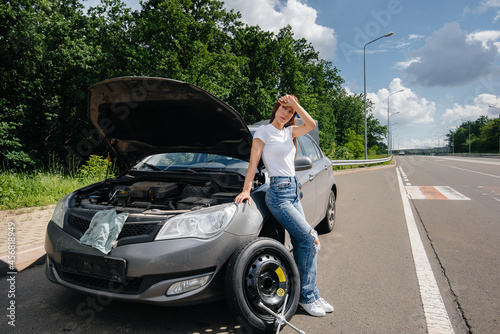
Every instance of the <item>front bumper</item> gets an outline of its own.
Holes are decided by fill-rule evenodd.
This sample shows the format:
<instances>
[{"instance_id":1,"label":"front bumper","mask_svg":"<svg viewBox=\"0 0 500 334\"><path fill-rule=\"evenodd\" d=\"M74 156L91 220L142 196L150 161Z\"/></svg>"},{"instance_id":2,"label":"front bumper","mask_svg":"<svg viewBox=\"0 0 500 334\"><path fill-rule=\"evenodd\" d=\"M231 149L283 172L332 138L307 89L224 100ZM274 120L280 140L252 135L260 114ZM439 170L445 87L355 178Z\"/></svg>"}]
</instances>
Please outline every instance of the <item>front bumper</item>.
<instances>
[{"instance_id":1,"label":"front bumper","mask_svg":"<svg viewBox=\"0 0 500 334\"><path fill-rule=\"evenodd\" d=\"M47 254L46 269L46 275L49 280L72 289L91 294L104 295L108 298L131 301L175 306L195 304L222 298L224 294L224 274L225 264L232 254L242 245L256 238L257 234L247 235L240 235L224 232L213 238L205 240L192 238L147 242L123 245L112 249L108 257L126 260L126 270L125 279L120 282L110 280L90 274L75 273L64 269L61 262L62 252L69 252L103 257L105 255L94 248L83 245L75 238L51 222L47 226L45 245ZM204 275L211 275L209 281L203 286L195 290L176 295L167 296L166 292L172 284L188 279Z\"/></svg>"}]
</instances>

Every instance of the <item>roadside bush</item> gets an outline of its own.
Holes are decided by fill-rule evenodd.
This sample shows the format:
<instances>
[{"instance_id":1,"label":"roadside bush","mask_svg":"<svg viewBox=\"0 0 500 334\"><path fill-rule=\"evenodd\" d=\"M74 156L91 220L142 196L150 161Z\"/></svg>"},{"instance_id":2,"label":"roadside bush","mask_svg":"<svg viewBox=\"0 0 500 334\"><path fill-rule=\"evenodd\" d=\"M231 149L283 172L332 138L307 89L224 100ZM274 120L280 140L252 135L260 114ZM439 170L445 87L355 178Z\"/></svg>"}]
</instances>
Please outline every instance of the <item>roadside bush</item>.
<instances>
[{"instance_id":1,"label":"roadside bush","mask_svg":"<svg viewBox=\"0 0 500 334\"><path fill-rule=\"evenodd\" d=\"M354 154L350 153L348 148L342 146L338 147L335 143L332 143L329 149L325 150L324 152L327 157L332 160L350 160L354 159Z\"/></svg>"},{"instance_id":2,"label":"roadside bush","mask_svg":"<svg viewBox=\"0 0 500 334\"><path fill-rule=\"evenodd\" d=\"M86 163L79 168L77 172L78 176L83 179L97 179L101 180L105 178L107 173L108 165L108 159L95 155L90 155L90 156ZM115 165L109 162L110 168L113 169Z\"/></svg>"}]
</instances>

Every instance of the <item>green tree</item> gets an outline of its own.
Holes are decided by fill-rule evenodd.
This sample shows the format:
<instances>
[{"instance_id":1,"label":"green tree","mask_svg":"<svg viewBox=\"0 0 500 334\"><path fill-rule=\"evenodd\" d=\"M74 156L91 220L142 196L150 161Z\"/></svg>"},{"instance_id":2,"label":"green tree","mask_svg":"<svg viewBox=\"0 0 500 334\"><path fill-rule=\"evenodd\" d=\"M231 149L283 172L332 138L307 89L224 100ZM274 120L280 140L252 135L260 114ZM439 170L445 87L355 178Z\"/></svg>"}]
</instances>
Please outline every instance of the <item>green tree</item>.
<instances>
[{"instance_id":1,"label":"green tree","mask_svg":"<svg viewBox=\"0 0 500 334\"><path fill-rule=\"evenodd\" d=\"M3 163L13 167L27 167L26 163L32 166L46 159L46 152L60 149L61 135L71 129L75 123L74 114L84 97L87 85L86 67L95 65L94 50L88 46L83 28L84 22L81 11L82 5L76 0L45 1L41 0L14 0L0 5L0 12L2 16L1 40L2 68L0 76L0 97L3 110L0 120L5 128L10 128L10 142L15 145L0 152Z\"/></svg>"},{"instance_id":2,"label":"green tree","mask_svg":"<svg viewBox=\"0 0 500 334\"><path fill-rule=\"evenodd\" d=\"M480 147L480 152L487 153L500 153L500 147L499 149L500 141L500 118L496 118L487 121L481 129L480 135L478 139L478 144Z\"/></svg>"},{"instance_id":3,"label":"green tree","mask_svg":"<svg viewBox=\"0 0 500 334\"><path fill-rule=\"evenodd\" d=\"M364 157L364 136L362 135L356 134L354 130L350 129L348 129L347 134L347 143L344 145L352 155L353 155L354 159L360 159Z\"/></svg>"},{"instance_id":4,"label":"green tree","mask_svg":"<svg viewBox=\"0 0 500 334\"><path fill-rule=\"evenodd\" d=\"M381 125L378 119L374 117L374 116L371 112L367 118L367 143L368 147L378 146L383 147L387 145L383 141L387 133L387 125Z\"/></svg>"},{"instance_id":5,"label":"green tree","mask_svg":"<svg viewBox=\"0 0 500 334\"><path fill-rule=\"evenodd\" d=\"M279 96L291 92L300 98L301 103L319 123L320 143L323 148L342 147L349 143L355 151L358 136L364 133L363 101L360 95L351 95L342 89L343 80L332 63L321 59L308 40L295 38L290 27L284 27L276 34L243 24L238 13L225 10L222 2L215 0L144 0L139 11L132 11L120 0L104 0L84 14L82 0L10 0L0 4L0 108L0 161L4 166L21 169L31 169L49 164L49 158L54 156L68 165L70 161L81 162L88 160L90 155L106 155L107 149L89 122L87 112L87 90L92 84L113 77L135 75L160 76L193 83L216 95L239 111L249 124L268 118L273 105ZM376 145L384 130L374 119L369 119L370 145Z\"/></svg>"},{"instance_id":6,"label":"green tree","mask_svg":"<svg viewBox=\"0 0 500 334\"><path fill-rule=\"evenodd\" d=\"M362 94L348 94L344 89L333 102L334 108L334 114L336 122L336 132L335 141L338 145L342 146L347 143L348 139L349 130L353 130L356 134L364 136L364 102Z\"/></svg>"}]
</instances>

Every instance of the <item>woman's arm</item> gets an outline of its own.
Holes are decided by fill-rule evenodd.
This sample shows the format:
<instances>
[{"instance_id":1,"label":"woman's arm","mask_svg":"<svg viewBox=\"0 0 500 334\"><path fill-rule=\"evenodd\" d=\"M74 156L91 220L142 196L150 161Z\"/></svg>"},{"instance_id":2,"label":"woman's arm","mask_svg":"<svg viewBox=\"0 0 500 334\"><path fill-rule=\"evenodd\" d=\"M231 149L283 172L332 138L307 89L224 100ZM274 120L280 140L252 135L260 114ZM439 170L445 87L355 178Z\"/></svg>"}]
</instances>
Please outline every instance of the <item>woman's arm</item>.
<instances>
[{"instance_id":1,"label":"woman's arm","mask_svg":"<svg viewBox=\"0 0 500 334\"><path fill-rule=\"evenodd\" d=\"M243 190L235 199L235 202L238 204L244 201L244 200L248 200L248 204L251 205L251 200L250 193L252 185L254 179L257 166L261 158L262 152L264 147L264 143L261 139L257 138L253 140L251 150L249 166L246 174L245 179Z\"/></svg>"}]
</instances>

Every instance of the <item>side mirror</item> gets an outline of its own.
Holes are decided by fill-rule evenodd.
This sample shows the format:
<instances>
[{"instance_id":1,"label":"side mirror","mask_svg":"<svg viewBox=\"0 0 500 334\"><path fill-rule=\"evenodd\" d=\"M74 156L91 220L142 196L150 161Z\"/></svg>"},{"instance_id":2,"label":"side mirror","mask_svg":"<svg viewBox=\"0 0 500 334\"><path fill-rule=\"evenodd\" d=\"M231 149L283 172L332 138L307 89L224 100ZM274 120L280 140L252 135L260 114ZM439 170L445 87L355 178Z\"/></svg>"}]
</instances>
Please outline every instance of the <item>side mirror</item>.
<instances>
[{"instance_id":1,"label":"side mirror","mask_svg":"<svg viewBox=\"0 0 500 334\"><path fill-rule=\"evenodd\" d=\"M308 157L302 156L301 157L297 157L295 161L295 170L298 171L304 171L312 168L313 166L312 160Z\"/></svg>"}]
</instances>

